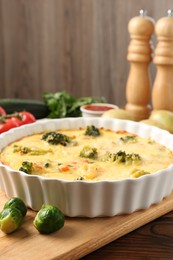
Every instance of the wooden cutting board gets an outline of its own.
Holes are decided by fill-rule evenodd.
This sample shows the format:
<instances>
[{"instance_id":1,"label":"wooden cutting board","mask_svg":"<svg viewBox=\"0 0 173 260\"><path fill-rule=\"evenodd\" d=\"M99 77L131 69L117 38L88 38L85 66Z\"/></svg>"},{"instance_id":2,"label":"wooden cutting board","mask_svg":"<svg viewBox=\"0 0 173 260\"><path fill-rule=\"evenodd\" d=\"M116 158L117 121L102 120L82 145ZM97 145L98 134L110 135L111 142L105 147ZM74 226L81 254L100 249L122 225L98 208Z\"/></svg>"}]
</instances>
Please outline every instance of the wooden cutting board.
<instances>
[{"instance_id":1,"label":"wooden cutting board","mask_svg":"<svg viewBox=\"0 0 173 260\"><path fill-rule=\"evenodd\" d=\"M96 218L91 219L85 218L66 218L64 227L55 233L47 235L40 234L35 228L32 223L36 214L37 213L29 209L24 219L22 226L14 233L7 235L0 231L0 259L16 260L21 259L29 259L36 260L41 259L43 260L54 259L54 258L63 260L66 259L77 259L88 254L97 249L122 236L155 219L173 210L173 193L160 203L152 206L146 210L141 210L131 214L112 217ZM2 210L4 204L8 199L0 190L0 210Z\"/></svg>"}]
</instances>

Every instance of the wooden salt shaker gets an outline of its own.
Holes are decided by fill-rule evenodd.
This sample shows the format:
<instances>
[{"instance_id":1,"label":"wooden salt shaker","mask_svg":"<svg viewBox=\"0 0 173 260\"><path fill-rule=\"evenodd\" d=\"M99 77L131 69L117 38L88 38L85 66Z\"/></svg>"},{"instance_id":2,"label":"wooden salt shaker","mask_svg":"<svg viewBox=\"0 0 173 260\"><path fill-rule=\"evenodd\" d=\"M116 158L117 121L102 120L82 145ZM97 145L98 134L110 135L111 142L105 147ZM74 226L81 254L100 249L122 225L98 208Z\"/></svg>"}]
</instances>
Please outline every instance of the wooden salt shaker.
<instances>
[{"instance_id":1,"label":"wooden salt shaker","mask_svg":"<svg viewBox=\"0 0 173 260\"><path fill-rule=\"evenodd\" d=\"M126 86L126 97L127 103L125 109L129 111L137 122L138 121L148 118L151 109L149 104L151 95L151 83L149 69L149 64L152 59L152 52L151 37L154 30L154 20L146 15L145 11L141 10L140 15L131 19L128 25L128 29L130 34L131 40L128 48L128 52L127 59L131 62L130 66L130 70Z\"/></svg>"},{"instance_id":2,"label":"wooden salt shaker","mask_svg":"<svg viewBox=\"0 0 173 260\"><path fill-rule=\"evenodd\" d=\"M157 67L157 71L156 76L153 87L152 96L152 101L153 109L158 110L168 110L173 112L173 12L172 10L168 10L168 16L163 18L159 19L156 25L155 29L158 40L157 46L156 47L153 61L156 65Z\"/></svg>"}]
</instances>

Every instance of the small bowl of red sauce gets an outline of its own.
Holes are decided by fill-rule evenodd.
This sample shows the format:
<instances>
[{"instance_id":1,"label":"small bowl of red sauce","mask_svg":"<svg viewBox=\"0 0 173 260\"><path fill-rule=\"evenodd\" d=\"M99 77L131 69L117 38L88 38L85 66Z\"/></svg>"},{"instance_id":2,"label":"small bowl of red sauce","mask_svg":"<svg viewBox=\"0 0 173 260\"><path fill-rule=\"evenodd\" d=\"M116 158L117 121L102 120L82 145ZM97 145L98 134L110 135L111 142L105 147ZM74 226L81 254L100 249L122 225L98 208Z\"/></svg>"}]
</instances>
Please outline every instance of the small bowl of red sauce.
<instances>
[{"instance_id":1,"label":"small bowl of red sauce","mask_svg":"<svg viewBox=\"0 0 173 260\"><path fill-rule=\"evenodd\" d=\"M119 107L113 104L105 103L95 103L93 104L88 104L81 106L80 110L81 110L83 118L84 117L98 117L102 116L103 113L111 109L118 109Z\"/></svg>"}]
</instances>

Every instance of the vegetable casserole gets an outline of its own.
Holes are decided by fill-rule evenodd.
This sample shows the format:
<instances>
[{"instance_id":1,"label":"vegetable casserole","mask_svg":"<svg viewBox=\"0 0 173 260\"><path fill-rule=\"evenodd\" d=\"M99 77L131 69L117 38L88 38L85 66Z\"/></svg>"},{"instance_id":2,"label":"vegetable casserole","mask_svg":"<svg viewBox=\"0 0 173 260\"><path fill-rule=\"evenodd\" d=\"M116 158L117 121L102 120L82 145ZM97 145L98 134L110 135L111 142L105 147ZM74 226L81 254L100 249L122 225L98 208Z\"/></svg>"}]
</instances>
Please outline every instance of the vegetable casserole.
<instances>
[{"instance_id":1,"label":"vegetable casserole","mask_svg":"<svg viewBox=\"0 0 173 260\"><path fill-rule=\"evenodd\" d=\"M128 178L137 178L144 175L154 173L159 170L166 168L173 163L173 154L169 149L149 138L143 138L135 134L125 131L116 131L108 129L95 127L94 125L89 125L84 128L63 130L61 129L54 131L48 131L31 135L20 139L10 144L1 152L0 157L2 163L9 166L13 169L22 171L28 174L32 174L50 178L55 178L67 180L85 180L89 181L108 180L118 180Z\"/></svg>"}]
</instances>

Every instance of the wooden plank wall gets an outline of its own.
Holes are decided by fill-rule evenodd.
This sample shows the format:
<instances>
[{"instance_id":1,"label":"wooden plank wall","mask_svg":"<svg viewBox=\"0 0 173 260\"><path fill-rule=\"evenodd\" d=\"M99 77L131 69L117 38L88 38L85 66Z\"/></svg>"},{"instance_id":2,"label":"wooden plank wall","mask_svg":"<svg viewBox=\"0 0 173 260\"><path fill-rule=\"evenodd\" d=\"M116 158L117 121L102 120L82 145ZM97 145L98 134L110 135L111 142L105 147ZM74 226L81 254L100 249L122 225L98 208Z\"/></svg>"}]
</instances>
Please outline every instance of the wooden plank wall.
<instances>
[{"instance_id":1,"label":"wooden plank wall","mask_svg":"<svg viewBox=\"0 0 173 260\"><path fill-rule=\"evenodd\" d=\"M124 105L126 101L125 94L126 83L129 70L129 64L126 59L129 36L127 27L130 19L138 14L139 10L142 8L148 9L148 15L153 17L156 21L160 18L166 15L168 9L173 8L173 0L61 0L0 0L0 98L8 97L41 99L43 91L49 91L53 92L65 90L76 96L105 96L108 101L120 105ZM155 75L155 66L151 65L150 69L153 81ZM156 41L154 35L153 42Z\"/></svg>"}]
</instances>

